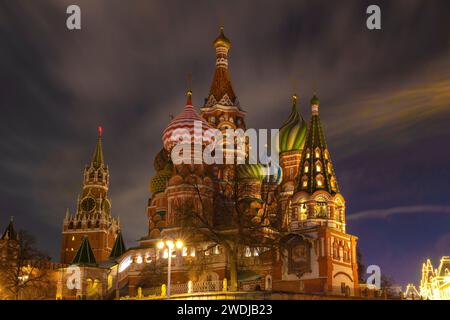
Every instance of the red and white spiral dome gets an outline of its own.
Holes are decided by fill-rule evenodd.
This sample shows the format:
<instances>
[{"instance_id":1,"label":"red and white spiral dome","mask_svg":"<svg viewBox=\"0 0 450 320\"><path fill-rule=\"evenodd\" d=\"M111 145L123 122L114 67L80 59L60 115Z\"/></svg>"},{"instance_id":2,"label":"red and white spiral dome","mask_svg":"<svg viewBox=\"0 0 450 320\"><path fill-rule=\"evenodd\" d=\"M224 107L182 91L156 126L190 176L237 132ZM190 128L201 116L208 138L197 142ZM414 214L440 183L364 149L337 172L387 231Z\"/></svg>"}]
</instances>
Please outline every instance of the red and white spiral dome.
<instances>
[{"instance_id":1,"label":"red and white spiral dome","mask_svg":"<svg viewBox=\"0 0 450 320\"><path fill-rule=\"evenodd\" d=\"M189 141L192 143L196 142L200 143L204 146L207 145L213 141L213 136L212 132L207 130L212 128L207 121L200 116L192 104L192 93L189 91L187 95L188 96L186 105L181 113L172 119L164 130L162 139L165 150L170 151L177 144L184 141ZM195 122L197 121L201 122L202 131L195 132Z\"/></svg>"}]
</instances>

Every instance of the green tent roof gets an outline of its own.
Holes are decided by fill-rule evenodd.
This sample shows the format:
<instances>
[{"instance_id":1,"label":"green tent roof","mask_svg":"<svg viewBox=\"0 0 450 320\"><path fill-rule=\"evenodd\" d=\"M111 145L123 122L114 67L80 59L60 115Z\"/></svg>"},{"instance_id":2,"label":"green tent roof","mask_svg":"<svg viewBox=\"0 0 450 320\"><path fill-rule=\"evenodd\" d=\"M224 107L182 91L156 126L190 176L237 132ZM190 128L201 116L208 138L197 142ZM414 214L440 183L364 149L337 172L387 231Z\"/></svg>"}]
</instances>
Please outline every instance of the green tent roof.
<instances>
[{"instance_id":1,"label":"green tent roof","mask_svg":"<svg viewBox=\"0 0 450 320\"><path fill-rule=\"evenodd\" d=\"M84 236L83 240L80 247L77 252L73 260L72 259L72 264L85 265L97 265L97 263L93 252L88 239L88 236Z\"/></svg>"},{"instance_id":2,"label":"green tent roof","mask_svg":"<svg viewBox=\"0 0 450 320\"><path fill-rule=\"evenodd\" d=\"M320 119L318 110L313 111L301 158L301 162L299 168L299 174L297 178L297 191L305 191L311 194L318 190L324 190L333 195L341 192L340 191L333 165L329 155L329 151ZM313 107L318 107L318 99L315 94L311 102ZM320 174L323 178L323 182L319 185L316 178ZM315 168L318 163L321 167L319 173ZM303 185L303 180L307 181L307 185ZM304 169L308 166L308 170Z\"/></svg>"},{"instance_id":3,"label":"green tent roof","mask_svg":"<svg viewBox=\"0 0 450 320\"><path fill-rule=\"evenodd\" d=\"M117 236L113 247L110 256L110 258L113 259L120 257L122 254L126 252L126 248L124 242L121 232L119 231L118 235Z\"/></svg>"}]
</instances>

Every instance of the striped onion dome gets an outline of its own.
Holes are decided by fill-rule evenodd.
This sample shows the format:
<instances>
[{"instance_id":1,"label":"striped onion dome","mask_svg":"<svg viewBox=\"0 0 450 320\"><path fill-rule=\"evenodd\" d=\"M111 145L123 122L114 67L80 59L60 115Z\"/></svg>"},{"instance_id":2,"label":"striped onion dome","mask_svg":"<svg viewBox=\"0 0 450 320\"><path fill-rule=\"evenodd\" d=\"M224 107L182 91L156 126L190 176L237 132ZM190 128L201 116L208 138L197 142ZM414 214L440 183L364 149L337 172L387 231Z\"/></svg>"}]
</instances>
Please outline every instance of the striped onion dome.
<instances>
[{"instance_id":1,"label":"striped onion dome","mask_svg":"<svg viewBox=\"0 0 450 320\"><path fill-rule=\"evenodd\" d=\"M307 131L307 125L302 116L298 112L296 103L297 101L297 96L293 94L293 101L292 110L290 116L280 129L279 134L279 148L281 153L291 151L302 150L304 145Z\"/></svg>"},{"instance_id":2,"label":"striped onion dome","mask_svg":"<svg viewBox=\"0 0 450 320\"><path fill-rule=\"evenodd\" d=\"M192 103L192 93L190 90L187 95L187 103L182 112L172 119L164 131L162 139L165 150L170 151L177 143L184 141L189 141L192 143L197 142L206 145L212 142L213 136L212 132L206 132L207 130L212 128L197 112ZM201 124L202 132L197 132L194 130L197 121Z\"/></svg>"},{"instance_id":3,"label":"striped onion dome","mask_svg":"<svg viewBox=\"0 0 450 320\"><path fill-rule=\"evenodd\" d=\"M238 178L241 179L249 179L261 181L263 179L264 175L263 168L261 164L242 164L237 166L237 170Z\"/></svg>"},{"instance_id":4,"label":"striped onion dome","mask_svg":"<svg viewBox=\"0 0 450 320\"><path fill-rule=\"evenodd\" d=\"M270 166L268 165L263 167L264 173L264 178L263 182L266 183L279 185L282 181L283 177L283 172L281 166L278 164L270 164Z\"/></svg>"}]
</instances>

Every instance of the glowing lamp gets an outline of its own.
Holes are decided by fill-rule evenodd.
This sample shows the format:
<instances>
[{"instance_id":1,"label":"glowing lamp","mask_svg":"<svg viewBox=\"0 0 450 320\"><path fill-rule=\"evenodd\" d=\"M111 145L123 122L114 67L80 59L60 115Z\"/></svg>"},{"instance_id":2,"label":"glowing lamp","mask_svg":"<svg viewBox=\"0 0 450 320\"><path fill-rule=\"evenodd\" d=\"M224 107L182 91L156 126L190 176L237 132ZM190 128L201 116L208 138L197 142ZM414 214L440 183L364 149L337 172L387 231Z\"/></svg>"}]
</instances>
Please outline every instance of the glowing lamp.
<instances>
[{"instance_id":1,"label":"glowing lamp","mask_svg":"<svg viewBox=\"0 0 450 320\"><path fill-rule=\"evenodd\" d=\"M176 248L181 249L183 246L184 245L182 241L181 240L177 240L179 241L176 241Z\"/></svg>"},{"instance_id":2,"label":"glowing lamp","mask_svg":"<svg viewBox=\"0 0 450 320\"><path fill-rule=\"evenodd\" d=\"M174 244L172 240L168 240L167 242L166 240L166 244L168 248L172 249L174 246Z\"/></svg>"},{"instance_id":3,"label":"glowing lamp","mask_svg":"<svg viewBox=\"0 0 450 320\"><path fill-rule=\"evenodd\" d=\"M164 247L164 243L165 242L162 241L158 242L157 247L159 249L163 249Z\"/></svg>"}]
</instances>

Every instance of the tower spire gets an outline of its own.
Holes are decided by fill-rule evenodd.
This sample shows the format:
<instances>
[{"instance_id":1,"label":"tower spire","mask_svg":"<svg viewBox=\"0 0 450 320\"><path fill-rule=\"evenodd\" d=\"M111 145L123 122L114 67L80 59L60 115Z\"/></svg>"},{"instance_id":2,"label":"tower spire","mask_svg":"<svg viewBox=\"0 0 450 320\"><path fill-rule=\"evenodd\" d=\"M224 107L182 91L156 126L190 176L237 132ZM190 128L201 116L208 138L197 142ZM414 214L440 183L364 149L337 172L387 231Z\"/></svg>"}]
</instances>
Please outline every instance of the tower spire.
<instances>
[{"instance_id":1,"label":"tower spire","mask_svg":"<svg viewBox=\"0 0 450 320\"><path fill-rule=\"evenodd\" d=\"M187 105L192 105L192 75L190 74L188 74L188 90L186 94L187 98Z\"/></svg>"},{"instance_id":2,"label":"tower spire","mask_svg":"<svg viewBox=\"0 0 450 320\"><path fill-rule=\"evenodd\" d=\"M17 237L18 235L14 228L13 223L13 216L11 216L10 219L10 221L8 225L0 239L1 240L17 240Z\"/></svg>"},{"instance_id":3,"label":"tower spire","mask_svg":"<svg viewBox=\"0 0 450 320\"><path fill-rule=\"evenodd\" d=\"M103 131L101 126L99 126L98 129L98 136L97 143L92 159L92 164L96 169L102 166L104 166L104 161L102 145L102 131Z\"/></svg>"},{"instance_id":4,"label":"tower spire","mask_svg":"<svg viewBox=\"0 0 450 320\"><path fill-rule=\"evenodd\" d=\"M311 194L318 190L324 190L333 195L340 193L340 191L333 165L332 164L327 144L319 115L319 108L320 102L315 92L311 100L311 109L312 115L301 159L300 168L303 175L299 177L297 188L298 191L305 191Z\"/></svg>"},{"instance_id":5,"label":"tower spire","mask_svg":"<svg viewBox=\"0 0 450 320\"><path fill-rule=\"evenodd\" d=\"M219 34L213 43L216 53L216 65L215 72L209 95L206 101L205 107L210 107L219 104L227 106L238 106L238 102L232 86L228 70L228 52L231 47L231 43L224 33L224 27L221 25Z\"/></svg>"}]
</instances>

